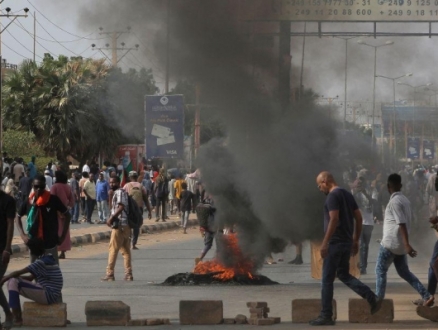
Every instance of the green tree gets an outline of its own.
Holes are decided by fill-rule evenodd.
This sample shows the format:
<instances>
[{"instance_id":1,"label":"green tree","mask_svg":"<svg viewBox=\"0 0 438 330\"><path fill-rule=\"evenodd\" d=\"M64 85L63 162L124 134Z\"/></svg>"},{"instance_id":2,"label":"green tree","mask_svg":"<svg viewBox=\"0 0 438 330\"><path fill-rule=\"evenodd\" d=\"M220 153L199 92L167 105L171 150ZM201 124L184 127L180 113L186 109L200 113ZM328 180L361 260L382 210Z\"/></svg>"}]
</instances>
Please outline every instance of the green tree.
<instances>
[{"instance_id":1,"label":"green tree","mask_svg":"<svg viewBox=\"0 0 438 330\"><path fill-rule=\"evenodd\" d=\"M97 60L77 58L70 60L63 56L56 59L46 56L40 66L30 61L25 61L16 72L12 73L6 80L3 88L4 116L5 126L33 133L37 142L47 154L54 154L59 161L64 162L69 154L81 162L99 152L112 154L119 143L123 140L120 130L111 124L105 115L105 111L114 105L106 98L107 93L105 80L110 71L110 67L105 64L103 60Z\"/></svg>"}]
</instances>

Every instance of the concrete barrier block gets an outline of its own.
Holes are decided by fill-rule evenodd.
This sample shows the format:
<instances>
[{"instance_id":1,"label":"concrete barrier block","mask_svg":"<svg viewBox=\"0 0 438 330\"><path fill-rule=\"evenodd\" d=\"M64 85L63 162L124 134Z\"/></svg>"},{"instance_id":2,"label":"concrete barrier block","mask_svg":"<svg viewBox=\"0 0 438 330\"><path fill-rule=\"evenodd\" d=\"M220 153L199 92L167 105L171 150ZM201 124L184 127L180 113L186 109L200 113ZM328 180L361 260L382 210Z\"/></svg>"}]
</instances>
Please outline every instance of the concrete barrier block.
<instances>
[{"instance_id":1,"label":"concrete barrier block","mask_svg":"<svg viewBox=\"0 0 438 330\"><path fill-rule=\"evenodd\" d=\"M236 324L246 324L248 323L248 319L245 315L241 314L238 314L234 319Z\"/></svg>"},{"instance_id":2,"label":"concrete barrier block","mask_svg":"<svg viewBox=\"0 0 438 330\"><path fill-rule=\"evenodd\" d=\"M438 306L431 307L423 306L418 306L416 310L418 315L423 318L430 320L434 322L438 322Z\"/></svg>"},{"instance_id":3,"label":"concrete barrier block","mask_svg":"<svg viewBox=\"0 0 438 330\"><path fill-rule=\"evenodd\" d=\"M146 325L149 326L157 325L161 325L163 324L163 320L162 319L152 318L151 318L146 320Z\"/></svg>"},{"instance_id":4,"label":"concrete barrier block","mask_svg":"<svg viewBox=\"0 0 438 330\"><path fill-rule=\"evenodd\" d=\"M320 313L322 307L320 299L294 299L292 302L292 323L307 323L312 320L318 317ZM337 320L337 307L336 300L333 300L333 320Z\"/></svg>"},{"instance_id":5,"label":"concrete barrier block","mask_svg":"<svg viewBox=\"0 0 438 330\"><path fill-rule=\"evenodd\" d=\"M223 301L202 300L196 301L198 300L182 300L179 307L180 325L209 325L218 324L222 323L223 317Z\"/></svg>"},{"instance_id":6,"label":"concrete barrier block","mask_svg":"<svg viewBox=\"0 0 438 330\"><path fill-rule=\"evenodd\" d=\"M371 316L370 310L370 306L365 299L349 299L349 311L348 311L350 323L392 323L394 319L394 305L392 299L385 299L383 300L381 309L375 314Z\"/></svg>"},{"instance_id":7,"label":"concrete barrier block","mask_svg":"<svg viewBox=\"0 0 438 330\"><path fill-rule=\"evenodd\" d=\"M275 324L281 323L281 317L270 317L268 318L273 320Z\"/></svg>"},{"instance_id":8,"label":"concrete barrier block","mask_svg":"<svg viewBox=\"0 0 438 330\"><path fill-rule=\"evenodd\" d=\"M130 320L130 307L121 301L88 301L85 306L85 310L87 326L126 326Z\"/></svg>"},{"instance_id":9,"label":"concrete barrier block","mask_svg":"<svg viewBox=\"0 0 438 330\"><path fill-rule=\"evenodd\" d=\"M67 306L65 303L61 303L49 305L44 305L33 302L24 302L23 307L22 314L23 322L23 326L42 327L65 327L67 324Z\"/></svg>"},{"instance_id":10,"label":"concrete barrier block","mask_svg":"<svg viewBox=\"0 0 438 330\"><path fill-rule=\"evenodd\" d=\"M146 320L142 319L138 319L134 320L130 320L127 324L127 326L145 326L146 324Z\"/></svg>"}]
</instances>

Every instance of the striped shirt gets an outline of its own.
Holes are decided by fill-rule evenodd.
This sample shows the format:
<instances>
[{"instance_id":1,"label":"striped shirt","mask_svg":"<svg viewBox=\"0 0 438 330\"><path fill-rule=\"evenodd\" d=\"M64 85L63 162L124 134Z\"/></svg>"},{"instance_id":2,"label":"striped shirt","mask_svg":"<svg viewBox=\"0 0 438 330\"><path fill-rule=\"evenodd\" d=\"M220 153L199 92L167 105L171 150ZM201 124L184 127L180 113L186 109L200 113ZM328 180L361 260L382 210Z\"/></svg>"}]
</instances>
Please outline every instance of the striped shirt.
<instances>
[{"instance_id":1,"label":"striped shirt","mask_svg":"<svg viewBox=\"0 0 438 330\"><path fill-rule=\"evenodd\" d=\"M114 215L117 211L120 203L124 206L124 211L119 215L120 223L121 226L125 226L128 225L127 214L129 212L128 207L128 195L125 190L121 189L117 189L114 193L113 199L112 200L112 204L111 215Z\"/></svg>"},{"instance_id":2,"label":"striped shirt","mask_svg":"<svg viewBox=\"0 0 438 330\"><path fill-rule=\"evenodd\" d=\"M49 304L53 304L57 302L62 290L63 284L63 277L60 269L53 256L49 254L38 259L33 263L27 267L30 273L35 276L36 282L40 284L45 290L47 300Z\"/></svg>"}]
</instances>

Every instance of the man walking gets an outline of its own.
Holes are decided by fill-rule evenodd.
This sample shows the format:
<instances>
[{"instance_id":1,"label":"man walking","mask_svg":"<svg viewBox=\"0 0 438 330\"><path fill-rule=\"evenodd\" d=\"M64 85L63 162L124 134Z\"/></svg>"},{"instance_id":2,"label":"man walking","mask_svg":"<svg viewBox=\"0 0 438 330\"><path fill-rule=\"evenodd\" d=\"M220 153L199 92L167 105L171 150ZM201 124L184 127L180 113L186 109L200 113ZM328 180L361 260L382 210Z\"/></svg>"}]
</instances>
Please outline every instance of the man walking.
<instances>
[{"instance_id":1,"label":"man walking","mask_svg":"<svg viewBox=\"0 0 438 330\"><path fill-rule=\"evenodd\" d=\"M0 271L0 279L3 277L7 269L12 252L11 245L13 236L14 228L14 220L16 209L15 200L10 196L3 191L0 191L0 250L1 254ZM13 317L3 290L0 290L0 304L5 314L5 319L6 323L11 324Z\"/></svg>"},{"instance_id":2,"label":"man walking","mask_svg":"<svg viewBox=\"0 0 438 330\"><path fill-rule=\"evenodd\" d=\"M123 188L129 196L130 196L134 199L140 209L142 214L143 214L145 204L148 211L148 218L151 219L151 209L148 198L148 194L147 190L143 187L141 183L138 182L138 173L135 171L130 171L128 175L130 181ZM136 244L137 244L139 234L142 223L137 227L133 229L132 249L137 250Z\"/></svg>"},{"instance_id":3,"label":"man walking","mask_svg":"<svg viewBox=\"0 0 438 330\"><path fill-rule=\"evenodd\" d=\"M407 261L407 254L411 257L416 257L417 253L412 247L409 242L409 229L411 224L412 216L410 202L401 192L402 184L400 174L392 174L388 177L387 184L388 190L391 195L390 199L385 211L383 227L383 236L376 264L376 295L382 300L385 296L387 273L389 267L393 262L399 276L407 282L421 295L422 303L416 303L425 306L432 306L434 303L434 297L424 287L415 275L410 272Z\"/></svg>"},{"instance_id":4,"label":"man walking","mask_svg":"<svg viewBox=\"0 0 438 330\"><path fill-rule=\"evenodd\" d=\"M326 202L324 208L324 227L325 235L321 247L321 256L323 259L322 290L321 294L322 308L320 315L315 319L308 323L313 326L330 325L336 324L332 317L333 284L336 276L346 285L369 303L371 310L371 314L375 314L381 307L381 303L371 289L349 273L350 255L356 255L358 252L358 244L362 226L362 216L352 194L337 185L333 176L331 173L324 171L318 175L316 181L318 189L327 196Z\"/></svg>"},{"instance_id":5,"label":"man walking","mask_svg":"<svg viewBox=\"0 0 438 330\"><path fill-rule=\"evenodd\" d=\"M99 172L99 177L96 184L96 197L98 212L99 220L98 224L105 224L106 220L109 216L108 199L108 192L110 189L109 184L104 178L104 174L102 171L100 174Z\"/></svg>"},{"instance_id":6,"label":"man walking","mask_svg":"<svg viewBox=\"0 0 438 330\"><path fill-rule=\"evenodd\" d=\"M374 227L373 209L374 199L377 199L377 193L368 184L367 180L365 176L362 176L357 179L356 184L353 190L355 199L358 203L359 209L362 215L362 229L360 237L360 248L359 252L360 260L360 273L363 275L367 274L366 270L368 263L368 257L369 245Z\"/></svg>"},{"instance_id":7,"label":"man walking","mask_svg":"<svg viewBox=\"0 0 438 330\"><path fill-rule=\"evenodd\" d=\"M128 224L127 214L128 210L128 194L122 189L120 189L120 178L117 176L110 178L110 186L114 193L111 205L111 215L107 221L107 225L112 228L111 236L109 246L108 265L106 271L106 276L101 279L103 281L115 281L114 270L119 250L121 251L124 259L125 277L123 278L127 281L133 281L131 258L130 241L131 229Z\"/></svg>"},{"instance_id":8,"label":"man walking","mask_svg":"<svg viewBox=\"0 0 438 330\"><path fill-rule=\"evenodd\" d=\"M83 189L83 191L86 197L87 220L88 225L89 224L94 224L91 220L95 205L96 201L96 185L94 181L94 175L91 173L89 173L89 177L87 181L85 183Z\"/></svg>"},{"instance_id":9,"label":"man walking","mask_svg":"<svg viewBox=\"0 0 438 330\"><path fill-rule=\"evenodd\" d=\"M77 173L72 171L72 175L70 181L70 186L74 200L74 205L71 210L71 218L72 216L71 223L74 224L78 224L79 222L79 211L80 193L79 184L77 180Z\"/></svg>"}]
</instances>

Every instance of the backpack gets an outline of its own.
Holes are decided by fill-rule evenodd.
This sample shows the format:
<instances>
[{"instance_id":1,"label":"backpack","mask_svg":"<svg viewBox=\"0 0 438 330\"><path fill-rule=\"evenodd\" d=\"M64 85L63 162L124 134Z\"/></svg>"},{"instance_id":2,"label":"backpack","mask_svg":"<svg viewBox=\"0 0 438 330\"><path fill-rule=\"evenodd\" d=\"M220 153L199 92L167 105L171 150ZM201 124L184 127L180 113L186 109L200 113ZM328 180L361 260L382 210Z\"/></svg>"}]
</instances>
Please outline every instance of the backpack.
<instances>
[{"instance_id":1,"label":"backpack","mask_svg":"<svg viewBox=\"0 0 438 330\"><path fill-rule=\"evenodd\" d=\"M128 205L128 211L127 213L125 209L125 213L127 214L128 225L132 228L140 228L140 227L143 223L143 216L140 208L132 197L124 191L127 195Z\"/></svg>"},{"instance_id":2,"label":"backpack","mask_svg":"<svg viewBox=\"0 0 438 330\"><path fill-rule=\"evenodd\" d=\"M196 213L200 228L201 227L208 228L208 222L209 218L212 213L211 206L210 204L203 203L199 203L196 207Z\"/></svg>"},{"instance_id":3,"label":"backpack","mask_svg":"<svg viewBox=\"0 0 438 330\"><path fill-rule=\"evenodd\" d=\"M143 195L142 191L140 187L135 187L130 184L131 187L129 195L130 196L136 201L137 205L143 205Z\"/></svg>"},{"instance_id":4,"label":"backpack","mask_svg":"<svg viewBox=\"0 0 438 330\"><path fill-rule=\"evenodd\" d=\"M156 197L159 198L163 198L167 197L169 193L168 186L168 182L167 180L163 180L158 183L158 186L156 192Z\"/></svg>"}]
</instances>

